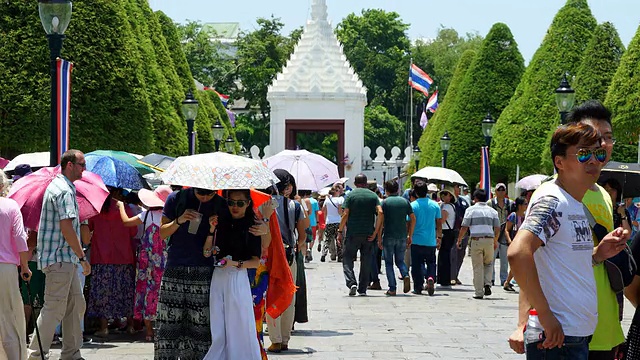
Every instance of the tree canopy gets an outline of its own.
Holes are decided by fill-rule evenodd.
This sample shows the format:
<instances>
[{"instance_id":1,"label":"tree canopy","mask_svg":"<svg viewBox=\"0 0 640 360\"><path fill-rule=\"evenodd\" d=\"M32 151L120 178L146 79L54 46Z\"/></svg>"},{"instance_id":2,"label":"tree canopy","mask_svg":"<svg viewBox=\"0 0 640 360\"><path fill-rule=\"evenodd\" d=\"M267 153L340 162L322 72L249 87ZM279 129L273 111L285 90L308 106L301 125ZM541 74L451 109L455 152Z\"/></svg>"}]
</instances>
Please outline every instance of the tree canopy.
<instances>
[{"instance_id":1,"label":"tree canopy","mask_svg":"<svg viewBox=\"0 0 640 360\"><path fill-rule=\"evenodd\" d=\"M446 127L452 140L448 158L447 167L454 169L470 184L475 184L479 180L480 168L480 148L485 145L481 124L482 119L489 113L497 119L508 103L524 71L524 60L508 26L502 23L495 23L483 41L460 86L460 92L450 117L446 119Z\"/></svg>"},{"instance_id":2,"label":"tree canopy","mask_svg":"<svg viewBox=\"0 0 640 360\"><path fill-rule=\"evenodd\" d=\"M587 44L591 38L597 23L590 10L586 0L568 0L556 15L541 45L535 53L513 95L509 103L497 121L491 149L491 163L499 171L498 176L512 176L518 164L521 169L521 175L527 175L540 171L543 151L547 144L548 133L560 122L554 95L555 91L564 72L575 74L580 63ZM492 175L497 174L493 170Z\"/></svg>"},{"instance_id":3,"label":"tree canopy","mask_svg":"<svg viewBox=\"0 0 640 360\"><path fill-rule=\"evenodd\" d=\"M613 114L612 122L615 135L618 140L621 144L635 144L638 140L638 135L640 135L640 96L640 28L638 28L626 51L620 60L620 64L613 78L606 97L605 104Z\"/></svg>"}]
</instances>

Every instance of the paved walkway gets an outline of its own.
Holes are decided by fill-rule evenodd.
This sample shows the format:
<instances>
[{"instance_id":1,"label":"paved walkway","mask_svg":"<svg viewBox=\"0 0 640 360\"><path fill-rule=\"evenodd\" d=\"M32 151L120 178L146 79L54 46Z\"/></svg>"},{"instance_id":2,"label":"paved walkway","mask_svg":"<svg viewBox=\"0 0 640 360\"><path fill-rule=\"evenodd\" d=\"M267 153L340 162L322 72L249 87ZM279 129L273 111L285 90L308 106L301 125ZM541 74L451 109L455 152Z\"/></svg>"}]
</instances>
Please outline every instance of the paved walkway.
<instances>
[{"instance_id":1,"label":"paved walkway","mask_svg":"<svg viewBox=\"0 0 640 360\"><path fill-rule=\"evenodd\" d=\"M395 298L386 298L383 291L369 291L367 297L348 297L340 262L318 263L319 257L307 266L310 323L297 324L287 354L271 355L270 359L288 360L309 359L479 359L525 359L510 350L506 340L514 328L518 294L504 292L500 286L493 287L494 295L481 300L472 300L473 292L470 258L466 257L460 278L464 285L454 287L450 290L437 290L434 297L398 294ZM105 343L95 343L85 347L81 353L88 360L153 359L153 345L141 342L124 342L112 340ZM632 315L632 306L627 302L624 327L628 328ZM60 350L53 350L52 359L58 359ZM386 275L381 275L382 285L386 285Z\"/></svg>"}]
</instances>

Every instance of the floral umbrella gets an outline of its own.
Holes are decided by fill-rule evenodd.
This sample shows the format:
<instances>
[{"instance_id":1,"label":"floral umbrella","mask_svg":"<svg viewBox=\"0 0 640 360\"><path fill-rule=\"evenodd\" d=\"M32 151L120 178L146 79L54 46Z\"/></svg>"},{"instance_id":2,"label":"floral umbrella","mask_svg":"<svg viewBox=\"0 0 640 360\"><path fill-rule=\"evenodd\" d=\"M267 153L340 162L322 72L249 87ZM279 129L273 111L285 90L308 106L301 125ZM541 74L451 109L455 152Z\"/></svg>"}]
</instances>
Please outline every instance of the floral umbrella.
<instances>
[{"instance_id":1,"label":"floral umbrella","mask_svg":"<svg viewBox=\"0 0 640 360\"><path fill-rule=\"evenodd\" d=\"M258 189L268 188L279 181L265 163L261 161L221 152L201 154L178 157L161 176L162 180L167 184L194 187L213 190L238 189L248 189L252 187Z\"/></svg>"}]
</instances>

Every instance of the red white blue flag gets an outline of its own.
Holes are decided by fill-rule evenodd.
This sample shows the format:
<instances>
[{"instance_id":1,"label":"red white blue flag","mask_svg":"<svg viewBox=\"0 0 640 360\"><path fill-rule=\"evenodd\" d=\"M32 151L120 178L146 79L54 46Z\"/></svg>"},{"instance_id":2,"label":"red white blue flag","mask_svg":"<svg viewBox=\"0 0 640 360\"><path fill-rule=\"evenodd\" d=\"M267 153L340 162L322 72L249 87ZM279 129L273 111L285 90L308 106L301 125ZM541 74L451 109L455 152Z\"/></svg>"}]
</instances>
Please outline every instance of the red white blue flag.
<instances>
[{"instance_id":1,"label":"red white blue flag","mask_svg":"<svg viewBox=\"0 0 640 360\"><path fill-rule=\"evenodd\" d=\"M438 91L436 90L429 99L427 103L427 108L431 113L435 113L435 112L438 107Z\"/></svg>"},{"instance_id":2,"label":"red white blue flag","mask_svg":"<svg viewBox=\"0 0 640 360\"><path fill-rule=\"evenodd\" d=\"M219 93L216 90L216 93L219 97L224 107L226 108L229 100L229 95L226 95Z\"/></svg>"},{"instance_id":3,"label":"red white blue flag","mask_svg":"<svg viewBox=\"0 0 640 360\"><path fill-rule=\"evenodd\" d=\"M73 66L73 63L60 58L56 58L56 70L57 78L56 82L57 90L57 112L56 116L57 120L57 160L60 164L62 154L69 149L70 135L70 109L71 87L71 74Z\"/></svg>"},{"instance_id":4,"label":"red white blue flag","mask_svg":"<svg viewBox=\"0 0 640 360\"><path fill-rule=\"evenodd\" d=\"M489 152L489 148L484 145L481 149L481 158L480 181L480 188L485 190L488 196L491 197L491 182L490 175Z\"/></svg>"},{"instance_id":5,"label":"red white blue flag","mask_svg":"<svg viewBox=\"0 0 640 360\"><path fill-rule=\"evenodd\" d=\"M428 74L414 64L411 64L410 68L409 79L408 81L410 86L417 90L421 92L427 97L430 96L428 92L431 85L433 81Z\"/></svg>"}]
</instances>

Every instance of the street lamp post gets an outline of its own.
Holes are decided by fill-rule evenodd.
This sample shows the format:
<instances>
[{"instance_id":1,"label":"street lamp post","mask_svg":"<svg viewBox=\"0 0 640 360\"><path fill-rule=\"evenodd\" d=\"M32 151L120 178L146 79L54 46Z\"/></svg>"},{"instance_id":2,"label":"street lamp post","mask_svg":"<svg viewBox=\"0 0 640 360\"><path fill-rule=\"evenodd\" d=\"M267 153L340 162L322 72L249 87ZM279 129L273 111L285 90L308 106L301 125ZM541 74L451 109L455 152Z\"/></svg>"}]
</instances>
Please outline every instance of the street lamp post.
<instances>
[{"instance_id":1,"label":"street lamp post","mask_svg":"<svg viewBox=\"0 0 640 360\"><path fill-rule=\"evenodd\" d=\"M233 153L235 148L235 141L231 135L228 135L228 136L225 142L225 148L228 153Z\"/></svg>"},{"instance_id":2,"label":"street lamp post","mask_svg":"<svg viewBox=\"0 0 640 360\"><path fill-rule=\"evenodd\" d=\"M198 110L198 101L194 97L191 91L189 91L186 96L186 99L182 103L182 111L187 123L188 133L189 155L195 155L195 140L194 125Z\"/></svg>"},{"instance_id":3,"label":"street lamp post","mask_svg":"<svg viewBox=\"0 0 640 360\"><path fill-rule=\"evenodd\" d=\"M446 168L447 157L451 144L451 139L449 136L447 131L446 130L444 134L440 139L440 146L443 154L442 161L442 168Z\"/></svg>"},{"instance_id":4,"label":"street lamp post","mask_svg":"<svg viewBox=\"0 0 640 360\"><path fill-rule=\"evenodd\" d=\"M398 177L398 184L400 184L401 178L401 170L403 162L403 160L400 155L399 154L395 161L396 162Z\"/></svg>"},{"instance_id":5,"label":"street lamp post","mask_svg":"<svg viewBox=\"0 0 640 360\"><path fill-rule=\"evenodd\" d=\"M485 140L485 144L487 148L490 148L492 138L496 122L492 117L490 113L488 112L484 119L482 121L482 132L484 136Z\"/></svg>"},{"instance_id":6,"label":"street lamp post","mask_svg":"<svg viewBox=\"0 0 640 360\"><path fill-rule=\"evenodd\" d=\"M566 118L568 113L573 107L575 100L576 95L574 89L572 89L567 79L567 74L565 73L562 78L559 87L555 90L556 102L560 115L561 119L561 123L563 126L566 122Z\"/></svg>"},{"instance_id":7,"label":"street lamp post","mask_svg":"<svg viewBox=\"0 0 640 360\"><path fill-rule=\"evenodd\" d=\"M224 134L225 130L224 128L221 124L219 120L217 120L215 124L212 127L212 131L214 139L215 145L215 152L219 151L220 142L222 141Z\"/></svg>"},{"instance_id":8,"label":"street lamp post","mask_svg":"<svg viewBox=\"0 0 640 360\"><path fill-rule=\"evenodd\" d=\"M386 176L388 165L385 159L381 165L383 174L383 185L386 181Z\"/></svg>"},{"instance_id":9,"label":"street lamp post","mask_svg":"<svg viewBox=\"0 0 640 360\"><path fill-rule=\"evenodd\" d=\"M58 144L56 118L57 109L56 64L57 58L60 57L64 38L64 34L71 20L72 8L72 4L71 0L39 0L38 4L40 20L47 35L50 52L51 97L50 142L50 165L55 167L58 163L58 157L57 150Z\"/></svg>"},{"instance_id":10,"label":"street lamp post","mask_svg":"<svg viewBox=\"0 0 640 360\"><path fill-rule=\"evenodd\" d=\"M421 150L417 144L413 149L413 153L415 165L415 171L418 171L419 169L420 158Z\"/></svg>"}]
</instances>

